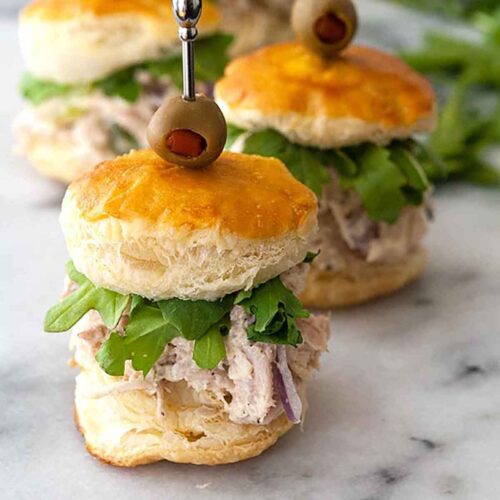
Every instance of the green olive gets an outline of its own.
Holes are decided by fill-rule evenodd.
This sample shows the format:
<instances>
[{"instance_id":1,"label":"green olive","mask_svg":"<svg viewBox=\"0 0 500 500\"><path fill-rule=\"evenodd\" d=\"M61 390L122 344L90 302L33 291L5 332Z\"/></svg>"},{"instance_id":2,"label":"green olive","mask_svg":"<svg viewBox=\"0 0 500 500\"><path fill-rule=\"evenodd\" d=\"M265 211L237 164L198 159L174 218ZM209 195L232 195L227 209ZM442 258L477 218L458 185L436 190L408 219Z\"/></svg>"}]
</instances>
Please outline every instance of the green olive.
<instances>
[{"instance_id":1,"label":"green olive","mask_svg":"<svg viewBox=\"0 0 500 500\"><path fill-rule=\"evenodd\" d=\"M308 48L326 58L336 55L346 48L353 38L357 30L357 14L353 2L349 0L296 0L292 12L292 25L297 36Z\"/></svg>"},{"instance_id":2,"label":"green olive","mask_svg":"<svg viewBox=\"0 0 500 500\"><path fill-rule=\"evenodd\" d=\"M164 102L154 115L147 129L147 139L152 149L162 158L172 163L191 168L202 168L214 162L220 155L224 148L227 136L227 124L221 111L213 100L198 93L195 101L189 101L180 97L172 98Z\"/></svg>"}]
</instances>

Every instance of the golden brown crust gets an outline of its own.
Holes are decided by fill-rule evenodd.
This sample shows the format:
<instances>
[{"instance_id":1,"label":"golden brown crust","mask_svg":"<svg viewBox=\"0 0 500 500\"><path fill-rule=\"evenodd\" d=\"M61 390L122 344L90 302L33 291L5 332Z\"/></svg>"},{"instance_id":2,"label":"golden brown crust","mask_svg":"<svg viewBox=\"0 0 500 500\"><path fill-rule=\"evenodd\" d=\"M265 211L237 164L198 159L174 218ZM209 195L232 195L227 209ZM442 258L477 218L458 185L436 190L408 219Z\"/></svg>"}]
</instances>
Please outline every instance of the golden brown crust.
<instances>
[{"instance_id":1,"label":"golden brown crust","mask_svg":"<svg viewBox=\"0 0 500 500\"><path fill-rule=\"evenodd\" d=\"M21 14L23 19L41 19L47 21L64 21L77 18L84 15L91 15L97 17L102 17L120 14L132 14L152 17L172 27L176 26L172 13L169 1L149 0L35 0L24 8ZM203 6L203 15L200 21L200 27L207 26L219 23L219 13L217 7L210 2L205 2Z\"/></svg>"},{"instance_id":2,"label":"golden brown crust","mask_svg":"<svg viewBox=\"0 0 500 500\"><path fill-rule=\"evenodd\" d=\"M217 85L216 94L232 112L257 111L264 115L278 115L294 113L305 117L334 119L349 118L371 123L378 123L387 127L410 127L416 123L432 118L435 105L435 95L429 82L399 59L381 51L363 46L351 46L339 57L328 61L313 53L297 42L287 42L266 47L250 55L234 60L226 69L225 75Z\"/></svg>"},{"instance_id":3,"label":"golden brown crust","mask_svg":"<svg viewBox=\"0 0 500 500\"><path fill-rule=\"evenodd\" d=\"M306 288L300 298L306 307L320 309L328 309L348 307L359 304L394 293L417 278L424 272L427 261L426 252L422 249L413 253L404 260L393 264L374 264L366 263L360 271L358 267L356 278L347 271L339 272L321 270L312 265L307 281Z\"/></svg>"},{"instance_id":4,"label":"golden brown crust","mask_svg":"<svg viewBox=\"0 0 500 500\"><path fill-rule=\"evenodd\" d=\"M199 170L183 168L166 162L149 150L131 152L112 161L104 162L72 184L69 189L74 198L82 217L91 222L113 219L127 222L140 220L158 228L164 226L194 230L198 229L217 228L248 239L270 238L301 230L316 212L316 199L313 193L293 178L284 165L277 159L224 152L219 159L207 168Z\"/></svg>"},{"instance_id":5,"label":"golden brown crust","mask_svg":"<svg viewBox=\"0 0 500 500\"><path fill-rule=\"evenodd\" d=\"M271 446L293 426L283 414L267 425L236 424L230 421L222 410L205 406L194 400L196 394L182 383L170 384L165 394L165 416L158 415L156 396L138 390L110 395L95 399L87 398L82 395L87 384L95 389L105 387L112 380L95 366L89 369L83 369L77 379L74 414L75 424L83 436L88 452L107 464L123 467L133 467L165 460L200 465L217 465L237 462L257 456Z\"/></svg>"}]
</instances>

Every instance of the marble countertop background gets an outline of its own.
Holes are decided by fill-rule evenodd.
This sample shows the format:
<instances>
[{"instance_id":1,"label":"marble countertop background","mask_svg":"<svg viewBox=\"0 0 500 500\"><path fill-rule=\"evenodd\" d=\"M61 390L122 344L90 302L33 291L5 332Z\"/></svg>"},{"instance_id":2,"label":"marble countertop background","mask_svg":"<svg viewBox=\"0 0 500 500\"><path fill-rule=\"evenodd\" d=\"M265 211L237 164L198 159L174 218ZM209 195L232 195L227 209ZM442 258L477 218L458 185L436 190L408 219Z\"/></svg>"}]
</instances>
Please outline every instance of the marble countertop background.
<instances>
[{"instance_id":1,"label":"marble countertop background","mask_svg":"<svg viewBox=\"0 0 500 500\"><path fill-rule=\"evenodd\" d=\"M73 373L66 365L68 336L42 334L41 322L45 311L60 293L66 252L57 220L63 188L39 177L22 161L12 157L10 123L21 105L15 87L22 68L16 42L16 27L13 19L0 18L0 102L0 453L0 498L7 500L116 498L122 500L156 498L181 499L232 499L236 498L370 500L500 500L500 192L457 185L439 190L436 202L436 220L428 240L430 265L423 279L396 296L334 315L330 352L324 357L323 368L310 388L310 409L303 433L297 428L261 457L236 465L211 468L164 463L125 471L103 465L88 455L72 421ZM411 13L367 0L359 2L363 25L361 40L395 48L406 43L416 43L425 27L436 23Z\"/></svg>"}]
</instances>

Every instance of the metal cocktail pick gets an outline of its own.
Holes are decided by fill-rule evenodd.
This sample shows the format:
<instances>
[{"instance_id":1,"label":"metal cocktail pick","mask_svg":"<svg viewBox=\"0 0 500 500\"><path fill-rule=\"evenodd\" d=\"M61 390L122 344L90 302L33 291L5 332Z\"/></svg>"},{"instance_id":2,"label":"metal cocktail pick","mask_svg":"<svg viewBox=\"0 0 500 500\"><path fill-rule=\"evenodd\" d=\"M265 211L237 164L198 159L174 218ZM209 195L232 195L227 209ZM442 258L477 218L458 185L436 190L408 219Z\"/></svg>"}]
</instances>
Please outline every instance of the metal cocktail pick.
<instances>
[{"instance_id":1,"label":"metal cocktail pick","mask_svg":"<svg viewBox=\"0 0 500 500\"><path fill-rule=\"evenodd\" d=\"M182 43L183 75L183 99L190 101L196 100L195 87L194 58L194 42L198 33L196 26L200 18L202 10L202 0L172 0L172 4L175 17L179 26L179 37Z\"/></svg>"},{"instance_id":2,"label":"metal cocktail pick","mask_svg":"<svg viewBox=\"0 0 500 500\"><path fill-rule=\"evenodd\" d=\"M152 149L163 159L174 164L189 168L202 168L214 163L223 151L227 136L227 127L223 114L215 102L210 98L202 94L196 95L194 67L194 42L198 33L196 25L200 18L202 9L202 0L172 0L172 7L179 26L179 37L182 43L183 65L183 95L167 99L155 113L147 129L147 137Z\"/></svg>"}]
</instances>

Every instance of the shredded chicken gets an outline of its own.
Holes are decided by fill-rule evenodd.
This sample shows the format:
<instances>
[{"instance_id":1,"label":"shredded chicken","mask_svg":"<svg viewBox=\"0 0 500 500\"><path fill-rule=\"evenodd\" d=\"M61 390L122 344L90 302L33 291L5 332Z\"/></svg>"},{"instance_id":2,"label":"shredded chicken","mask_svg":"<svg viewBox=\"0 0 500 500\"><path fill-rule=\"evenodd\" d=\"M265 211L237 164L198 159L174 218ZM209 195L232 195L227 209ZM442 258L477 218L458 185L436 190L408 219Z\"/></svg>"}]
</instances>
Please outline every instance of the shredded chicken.
<instances>
[{"instance_id":1,"label":"shredded chicken","mask_svg":"<svg viewBox=\"0 0 500 500\"><path fill-rule=\"evenodd\" d=\"M369 263L382 262L394 262L400 260L418 248L427 231L429 216L429 207L427 203L419 207L405 207L395 224L378 223L371 220L363 206L361 198L354 190L341 188L337 177L333 171L333 181L325 187L320 203L320 210L319 214L320 230L314 245L322 250L315 263L323 268L340 270L351 264L353 259L361 259Z\"/></svg>"},{"instance_id":2,"label":"shredded chicken","mask_svg":"<svg viewBox=\"0 0 500 500\"><path fill-rule=\"evenodd\" d=\"M214 370L200 369L192 359L194 343L178 336L170 342L162 355L145 379L140 372L134 371L129 361L121 381L88 396L101 397L112 392L140 389L155 393L162 399L166 382L185 382L198 393L207 393L222 404L230 419L235 423L266 424L284 411L275 390L272 367L276 360L276 345L248 341L247 330L254 320L253 316L249 315L239 306L234 306L230 314L231 326L229 333L225 338L226 356ZM330 329L329 316L313 316L297 321L305 342L297 347L288 346L286 350L289 366L297 386L301 385L319 365L319 353L325 350ZM97 312L91 311L74 327L73 346L76 360L82 365L91 363L100 346L110 334ZM126 313L115 330L122 334L128 318ZM303 275L302 269L296 269L288 273L288 278ZM157 407L162 408L160 400Z\"/></svg>"},{"instance_id":3,"label":"shredded chicken","mask_svg":"<svg viewBox=\"0 0 500 500\"><path fill-rule=\"evenodd\" d=\"M280 278L285 286L291 290L295 295L298 295L304 290L306 281L307 274L309 271L309 264L302 263L281 274Z\"/></svg>"}]
</instances>

